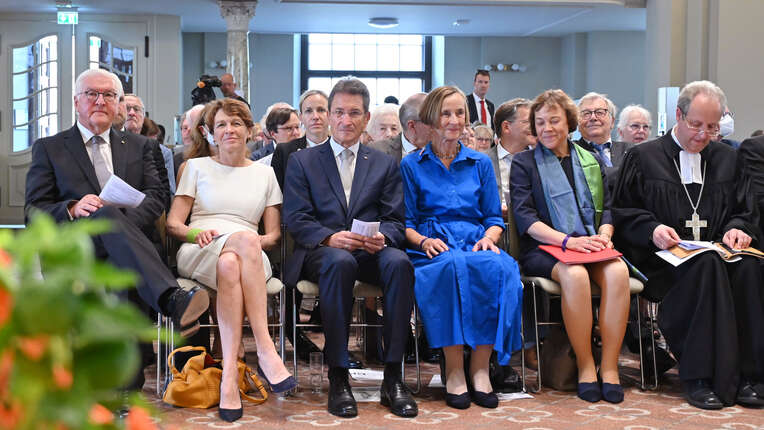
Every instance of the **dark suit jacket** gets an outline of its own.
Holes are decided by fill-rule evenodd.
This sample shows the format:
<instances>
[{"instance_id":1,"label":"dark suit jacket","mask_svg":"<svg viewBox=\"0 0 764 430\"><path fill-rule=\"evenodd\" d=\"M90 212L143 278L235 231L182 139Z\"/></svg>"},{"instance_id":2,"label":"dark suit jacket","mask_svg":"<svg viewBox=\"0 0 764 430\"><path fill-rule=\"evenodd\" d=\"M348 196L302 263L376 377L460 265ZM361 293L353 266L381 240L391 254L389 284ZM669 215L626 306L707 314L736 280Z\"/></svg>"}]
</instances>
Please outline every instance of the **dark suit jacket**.
<instances>
[{"instance_id":1,"label":"dark suit jacket","mask_svg":"<svg viewBox=\"0 0 764 430\"><path fill-rule=\"evenodd\" d=\"M331 146L328 142L316 147L295 152L288 161L284 192L284 221L295 242L295 249L285 268L285 284L294 286L300 277L304 260L308 252L318 247L324 239L339 231L351 229L353 218L365 221L380 221L380 232L386 237L388 246L401 248L405 243L404 230L405 223L402 182L398 164L389 156L363 145L359 147L348 206L339 173Z\"/></svg>"},{"instance_id":2,"label":"dark suit jacket","mask_svg":"<svg viewBox=\"0 0 764 430\"><path fill-rule=\"evenodd\" d=\"M398 163L400 163L402 156L402 141L401 134L399 134L391 139L387 139L371 143L369 147L376 149L390 156Z\"/></svg>"},{"instance_id":3,"label":"dark suit jacket","mask_svg":"<svg viewBox=\"0 0 764 430\"><path fill-rule=\"evenodd\" d=\"M473 94L467 94L467 101L469 113L470 123L474 123L476 121L480 121L480 114L474 98ZM490 124L488 124L494 131L494 126L493 121L495 109L493 103L487 99L485 99L488 111L490 115Z\"/></svg>"},{"instance_id":4,"label":"dark suit jacket","mask_svg":"<svg viewBox=\"0 0 764 430\"><path fill-rule=\"evenodd\" d=\"M99 194L101 190L92 163L89 158L79 130L76 125L55 135L37 140L32 147L32 160L26 181L25 214L28 220L31 210L38 209L51 214L57 222L69 221L67 206L74 200L78 200L87 194ZM123 210L128 219L135 225L143 230L151 229L155 221L163 212L165 196L155 165L152 147L144 136L113 130L109 133L114 173L130 185L146 194L145 200L136 208L128 208Z\"/></svg>"},{"instance_id":5,"label":"dark suit jacket","mask_svg":"<svg viewBox=\"0 0 764 430\"><path fill-rule=\"evenodd\" d=\"M274 170L280 187L283 192L284 186L284 178L286 173L287 163L291 154L295 152L307 148L307 139L305 135L299 138L286 143L277 145L271 160L271 166Z\"/></svg>"},{"instance_id":6,"label":"dark suit jacket","mask_svg":"<svg viewBox=\"0 0 764 430\"><path fill-rule=\"evenodd\" d=\"M607 167L603 162L601 165L608 179L609 189L612 192L615 186L616 181L618 177L618 172L628 150L635 146L634 144L620 141L612 141L610 150L612 167ZM584 139L582 138L574 142L592 153L599 155L596 149Z\"/></svg>"},{"instance_id":7,"label":"dark suit jacket","mask_svg":"<svg viewBox=\"0 0 764 430\"><path fill-rule=\"evenodd\" d=\"M764 235L764 136L745 139L740 145L738 149L738 160L744 165L745 173L750 178L751 184L751 189L758 202L760 234ZM761 237L759 243L764 239L764 237Z\"/></svg>"},{"instance_id":8,"label":"dark suit jacket","mask_svg":"<svg viewBox=\"0 0 764 430\"><path fill-rule=\"evenodd\" d=\"M267 142L269 143L265 144L259 149L253 152L252 153L250 158L255 161L256 161L269 155L275 151L275 143L271 142Z\"/></svg>"}]
</instances>

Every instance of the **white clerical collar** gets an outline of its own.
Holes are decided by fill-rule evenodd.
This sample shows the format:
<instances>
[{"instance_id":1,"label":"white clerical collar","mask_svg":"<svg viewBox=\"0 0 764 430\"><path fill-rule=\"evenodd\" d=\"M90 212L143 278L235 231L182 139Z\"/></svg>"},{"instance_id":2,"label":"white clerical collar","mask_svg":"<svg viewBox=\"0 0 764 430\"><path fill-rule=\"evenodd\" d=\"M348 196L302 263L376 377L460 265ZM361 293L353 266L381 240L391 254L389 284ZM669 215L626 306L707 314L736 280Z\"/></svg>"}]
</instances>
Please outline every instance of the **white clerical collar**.
<instances>
[{"instance_id":1,"label":"white clerical collar","mask_svg":"<svg viewBox=\"0 0 764 430\"><path fill-rule=\"evenodd\" d=\"M408 141L404 133L401 133L401 137L402 149L404 155L409 153L417 149L417 147Z\"/></svg>"},{"instance_id":2,"label":"white clerical collar","mask_svg":"<svg viewBox=\"0 0 764 430\"><path fill-rule=\"evenodd\" d=\"M679 141L675 132L675 127L673 127L671 131L671 135L675 143L679 146L681 150L679 154L681 178L681 182L684 184L694 183L701 184L703 183L701 167L701 158L700 153L690 153L684 150Z\"/></svg>"},{"instance_id":3,"label":"white clerical collar","mask_svg":"<svg viewBox=\"0 0 764 430\"><path fill-rule=\"evenodd\" d=\"M306 138L307 147L310 148L317 146L325 142L327 140L325 140L322 142L318 143L314 142L309 138L308 138L306 134L305 138Z\"/></svg>"},{"instance_id":4,"label":"white clerical collar","mask_svg":"<svg viewBox=\"0 0 764 430\"><path fill-rule=\"evenodd\" d=\"M360 146L360 141L353 145L348 148L346 148L335 141L333 137L330 140L330 145L333 151L335 158L346 149L350 149L353 153L356 157Z\"/></svg>"},{"instance_id":5,"label":"white clerical collar","mask_svg":"<svg viewBox=\"0 0 764 430\"><path fill-rule=\"evenodd\" d=\"M84 143L87 143L95 134L83 125L77 120L77 126L81 134ZM99 135L108 145L110 142L110 132L111 128L107 128L104 132Z\"/></svg>"},{"instance_id":6,"label":"white clerical collar","mask_svg":"<svg viewBox=\"0 0 764 430\"><path fill-rule=\"evenodd\" d=\"M499 160L503 160L507 155L513 156L512 155L509 151L507 151L500 142L497 146L497 156Z\"/></svg>"}]
</instances>

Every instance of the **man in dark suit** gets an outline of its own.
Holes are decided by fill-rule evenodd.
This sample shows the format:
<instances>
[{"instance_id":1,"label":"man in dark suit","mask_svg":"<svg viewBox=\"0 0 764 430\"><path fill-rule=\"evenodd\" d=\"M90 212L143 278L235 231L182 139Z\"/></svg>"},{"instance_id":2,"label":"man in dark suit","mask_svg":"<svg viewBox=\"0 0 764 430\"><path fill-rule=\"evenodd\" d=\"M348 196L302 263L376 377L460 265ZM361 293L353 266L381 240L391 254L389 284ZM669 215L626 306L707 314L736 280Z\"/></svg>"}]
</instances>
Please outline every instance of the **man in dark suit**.
<instances>
[{"instance_id":1,"label":"man in dark suit","mask_svg":"<svg viewBox=\"0 0 764 430\"><path fill-rule=\"evenodd\" d=\"M291 154L302 149L315 147L328 141L329 128L328 117L328 96L321 90L308 90L301 95L299 102L299 117L306 134L299 138L276 146L271 162L271 166L274 170L280 187L283 191L287 162ZM302 329L298 328L296 338L293 339L293 328L292 311L287 311L285 320L286 336L292 344L296 345L300 360L308 361L310 352L320 352L319 348L303 333ZM290 310L293 306L292 295L288 293L286 297L286 309ZM299 291L295 291L296 299L299 304L302 300L302 295ZM363 367L359 360L353 360L354 367Z\"/></svg>"},{"instance_id":2,"label":"man in dark suit","mask_svg":"<svg viewBox=\"0 0 764 430\"><path fill-rule=\"evenodd\" d=\"M490 73L486 70L477 70L474 79L474 86L473 93L467 96L467 101L469 113L470 124L479 122L489 126L494 130L494 123L492 119L494 116L494 104L486 98L487 93L490 86Z\"/></svg>"},{"instance_id":3,"label":"man in dark suit","mask_svg":"<svg viewBox=\"0 0 764 430\"><path fill-rule=\"evenodd\" d=\"M392 157L400 164L401 159L410 153L424 147L430 141L430 128L419 119L419 109L426 96L426 93L416 93L409 97L401 106L398 113L400 122L402 127L402 133L390 139L381 140L370 144L369 146L383 152Z\"/></svg>"},{"instance_id":4,"label":"man in dark suit","mask_svg":"<svg viewBox=\"0 0 764 430\"><path fill-rule=\"evenodd\" d=\"M579 113L579 124L578 129L582 136L576 143L591 152L599 154L605 165L605 171L610 189L612 190L618 175L618 171L627 151L635 145L620 141L612 142L611 135L615 124L616 106L606 95L592 92L583 96L578 103Z\"/></svg>"},{"instance_id":5,"label":"man in dark suit","mask_svg":"<svg viewBox=\"0 0 764 430\"><path fill-rule=\"evenodd\" d=\"M758 203L759 212L760 242L764 239L764 135L750 138L744 140L738 149L738 157L742 161L746 174L751 178L751 188Z\"/></svg>"},{"instance_id":6,"label":"man in dark suit","mask_svg":"<svg viewBox=\"0 0 764 430\"><path fill-rule=\"evenodd\" d=\"M151 243L142 231L151 227L163 210L164 195L157 174L150 146L145 137L115 130L111 128L117 109L118 100L122 93L122 86L117 76L104 70L90 69L78 76L75 85L74 105L78 115L76 125L53 136L40 139L33 145L31 166L27 175L25 212L28 219L36 209L51 214L57 222L70 222L82 217L111 220L113 231L93 237L96 256L107 260L119 267L135 271L141 276L136 290L143 301L157 311L172 317L177 329L186 337L199 330L198 317L208 308L209 300L206 291L198 289L187 291L181 289ZM146 195L139 207L121 209L105 204L98 195L112 173Z\"/></svg>"},{"instance_id":7,"label":"man in dark suit","mask_svg":"<svg viewBox=\"0 0 764 430\"><path fill-rule=\"evenodd\" d=\"M407 387L401 380L401 366L413 303L414 268L401 248L405 245L403 192L399 166L393 159L378 151L360 144L360 137L369 119L369 91L359 79L348 77L340 80L334 87L329 97L329 121L334 134L328 143L291 154L287 167L284 195L284 220L296 243L285 272L285 284L294 285L302 278L318 283L322 318L326 342L324 352L329 368L328 412L341 417L357 416L357 407L348 382L348 333L353 300L352 293L356 279L378 284L383 288L385 359L384 379L381 389L381 404L389 406L394 414L406 417L416 416L418 409ZM367 222L379 222L379 232L372 236L363 236L350 231L355 219Z\"/></svg>"}]
</instances>

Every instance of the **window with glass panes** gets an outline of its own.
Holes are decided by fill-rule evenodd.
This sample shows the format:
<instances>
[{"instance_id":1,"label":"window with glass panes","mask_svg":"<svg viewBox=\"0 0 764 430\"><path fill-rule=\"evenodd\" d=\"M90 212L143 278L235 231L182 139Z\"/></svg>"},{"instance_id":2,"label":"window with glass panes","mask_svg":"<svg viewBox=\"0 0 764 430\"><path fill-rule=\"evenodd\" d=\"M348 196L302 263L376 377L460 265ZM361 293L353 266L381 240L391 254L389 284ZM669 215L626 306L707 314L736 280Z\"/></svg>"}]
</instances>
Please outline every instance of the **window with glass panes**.
<instances>
[{"instance_id":1,"label":"window with glass panes","mask_svg":"<svg viewBox=\"0 0 764 430\"><path fill-rule=\"evenodd\" d=\"M344 76L353 75L365 83L371 93L370 109L381 104L387 96L395 96L401 103L412 94L429 90L431 85L431 37L416 35L358 34L328 34L322 33L302 35L301 64L301 91L316 89L329 93L336 82Z\"/></svg>"}]
</instances>

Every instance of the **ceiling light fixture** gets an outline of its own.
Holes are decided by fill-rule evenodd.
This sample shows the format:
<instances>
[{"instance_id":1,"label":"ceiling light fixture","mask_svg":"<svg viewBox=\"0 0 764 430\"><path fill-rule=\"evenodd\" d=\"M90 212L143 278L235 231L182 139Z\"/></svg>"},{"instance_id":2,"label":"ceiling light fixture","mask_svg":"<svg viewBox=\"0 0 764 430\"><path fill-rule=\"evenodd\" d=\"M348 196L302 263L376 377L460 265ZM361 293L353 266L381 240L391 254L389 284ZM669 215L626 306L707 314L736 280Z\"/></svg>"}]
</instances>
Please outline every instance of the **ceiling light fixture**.
<instances>
[{"instance_id":1,"label":"ceiling light fixture","mask_svg":"<svg viewBox=\"0 0 764 430\"><path fill-rule=\"evenodd\" d=\"M389 17L374 17L369 19L368 24L371 27L384 29L396 27L400 24L397 18Z\"/></svg>"},{"instance_id":2,"label":"ceiling light fixture","mask_svg":"<svg viewBox=\"0 0 764 430\"><path fill-rule=\"evenodd\" d=\"M471 22L469 19L456 19L452 24L452 26L456 26L455 27L467 25Z\"/></svg>"}]
</instances>

